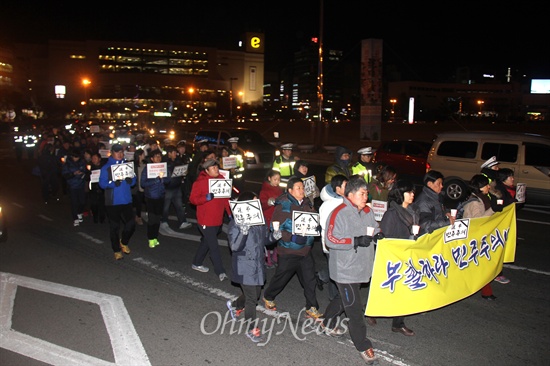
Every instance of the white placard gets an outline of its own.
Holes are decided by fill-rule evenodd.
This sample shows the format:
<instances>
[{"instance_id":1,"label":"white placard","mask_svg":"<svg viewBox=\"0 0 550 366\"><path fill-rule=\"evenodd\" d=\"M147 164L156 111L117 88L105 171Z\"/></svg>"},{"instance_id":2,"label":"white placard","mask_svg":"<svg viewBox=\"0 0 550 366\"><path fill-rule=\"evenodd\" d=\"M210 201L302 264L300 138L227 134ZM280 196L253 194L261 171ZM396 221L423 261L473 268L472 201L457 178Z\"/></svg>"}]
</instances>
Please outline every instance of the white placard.
<instances>
[{"instance_id":1,"label":"white placard","mask_svg":"<svg viewBox=\"0 0 550 366\"><path fill-rule=\"evenodd\" d=\"M188 165L188 164L184 165L175 166L173 172L172 177L180 177L185 176L187 175Z\"/></svg>"},{"instance_id":2,"label":"white placard","mask_svg":"<svg viewBox=\"0 0 550 366\"><path fill-rule=\"evenodd\" d=\"M213 193L215 198L230 198L232 193L232 179L209 179L209 193Z\"/></svg>"},{"instance_id":3,"label":"white placard","mask_svg":"<svg viewBox=\"0 0 550 366\"><path fill-rule=\"evenodd\" d=\"M92 125L88 128L90 129L90 133L99 133L100 131L100 127L97 125Z\"/></svg>"},{"instance_id":4,"label":"white placard","mask_svg":"<svg viewBox=\"0 0 550 366\"><path fill-rule=\"evenodd\" d=\"M261 225L265 224L265 221L260 201L256 199L257 200L241 201L230 201L230 206L233 218L236 224L241 225L243 224L251 226L257 225Z\"/></svg>"},{"instance_id":5,"label":"white placard","mask_svg":"<svg viewBox=\"0 0 550 366\"><path fill-rule=\"evenodd\" d=\"M111 154L109 149L99 149L99 151L98 151L101 156L101 158L109 158L110 154Z\"/></svg>"},{"instance_id":6,"label":"white placard","mask_svg":"<svg viewBox=\"0 0 550 366\"><path fill-rule=\"evenodd\" d=\"M320 236L320 234L317 230L320 220L318 213L311 212L293 211L292 224L292 234L296 235L307 236Z\"/></svg>"},{"instance_id":7,"label":"white placard","mask_svg":"<svg viewBox=\"0 0 550 366\"><path fill-rule=\"evenodd\" d=\"M222 157L222 161L223 167L224 169L228 169L237 168L237 157L235 156L230 156L228 157Z\"/></svg>"},{"instance_id":8,"label":"white placard","mask_svg":"<svg viewBox=\"0 0 550 366\"><path fill-rule=\"evenodd\" d=\"M374 200L372 200L371 204L371 208L374 214L376 222L377 221L381 221L384 214L387 210L388 206L388 203L384 201Z\"/></svg>"},{"instance_id":9,"label":"white placard","mask_svg":"<svg viewBox=\"0 0 550 366\"><path fill-rule=\"evenodd\" d=\"M125 163L117 164L113 164L111 167L112 179L114 181L118 180L122 180L129 177L129 178L133 178L135 174L134 171L134 166L133 162L127 162Z\"/></svg>"},{"instance_id":10,"label":"white placard","mask_svg":"<svg viewBox=\"0 0 550 366\"><path fill-rule=\"evenodd\" d=\"M96 169L91 171L90 179L90 183L98 183L99 181L100 174L101 170L100 169Z\"/></svg>"},{"instance_id":11,"label":"white placard","mask_svg":"<svg viewBox=\"0 0 550 366\"><path fill-rule=\"evenodd\" d=\"M315 176L311 176L309 177L302 178L302 179L304 186L304 191L306 196L308 197L315 193L316 189L316 180Z\"/></svg>"},{"instance_id":12,"label":"white placard","mask_svg":"<svg viewBox=\"0 0 550 366\"><path fill-rule=\"evenodd\" d=\"M221 169L219 169L219 173L225 178L223 179L230 179L230 171Z\"/></svg>"},{"instance_id":13,"label":"white placard","mask_svg":"<svg viewBox=\"0 0 550 366\"><path fill-rule=\"evenodd\" d=\"M147 166L147 178L150 179L156 178L160 176L162 177L166 177L167 175L167 164L166 162L163 162L159 163L148 163Z\"/></svg>"},{"instance_id":14,"label":"white placard","mask_svg":"<svg viewBox=\"0 0 550 366\"><path fill-rule=\"evenodd\" d=\"M526 184L524 183L518 183L516 187L516 197L515 197L518 201L518 203L523 203L525 202L526 194Z\"/></svg>"},{"instance_id":15,"label":"white placard","mask_svg":"<svg viewBox=\"0 0 550 366\"><path fill-rule=\"evenodd\" d=\"M126 151L124 153L124 159L128 161L133 161L134 159L134 152Z\"/></svg>"}]
</instances>

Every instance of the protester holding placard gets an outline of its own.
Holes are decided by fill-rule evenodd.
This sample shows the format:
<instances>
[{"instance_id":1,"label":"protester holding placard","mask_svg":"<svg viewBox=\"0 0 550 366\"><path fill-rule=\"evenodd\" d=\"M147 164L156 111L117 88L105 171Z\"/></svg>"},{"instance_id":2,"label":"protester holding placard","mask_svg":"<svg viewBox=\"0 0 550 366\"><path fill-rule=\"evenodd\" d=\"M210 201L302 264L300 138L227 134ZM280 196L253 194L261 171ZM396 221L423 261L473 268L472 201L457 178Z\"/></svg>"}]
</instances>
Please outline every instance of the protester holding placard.
<instances>
[{"instance_id":1,"label":"protester holding placard","mask_svg":"<svg viewBox=\"0 0 550 366\"><path fill-rule=\"evenodd\" d=\"M223 224L224 212L229 216L231 215L229 204L229 197L218 198L210 191L210 180L217 179L225 179L219 172L219 162L215 159L208 159L203 162L201 166L202 170L193 185L189 199L190 203L196 206L196 213L198 228L202 236L199 246L193 260L192 269L201 272L208 272L209 268L203 265L204 260L209 253L215 271L221 282L229 277L224 269L217 237Z\"/></svg>"},{"instance_id":2,"label":"protester holding placard","mask_svg":"<svg viewBox=\"0 0 550 366\"><path fill-rule=\"evenodd\" d=\"M86 164L81 154L80 150L76 148L72 148L69 153L64 164L63 163L61 174L66 182L71 204L71 213L74 226L78 226L83 220L83 214L86 203L86 195L85 191L87 184L87 173Z\"/></svg>"},{"instance_id":3,"label":"protester holding placard","mask_svg":"<svg viewBox=\"0 0 550 366\"><path fill-rule=\"evenodd\" d=\"M184 177L179 168L183 164L179 158L176 146L172 145L168 145L164 148L166 153L164 160L167 164L168 175L170 178L170 182L165 185L166 190L161 221L161 225L169 227L168 218L170 212L170 208L173 207L176 213L177 219L177 227L180 229L186 229L192 226L187 220L185 212L185 207L183 203L182 186Z\"/></svg>"},{"instance_id":4,"label":"protester holding placard","mask_svg":"<svg viewBox=\"0 0 550 366\"><path fill-rule=\"evenodd\" d=\"M247 337L256 343L263 341L260 331L259 321L256 315L256 307L261 293L261 289L266 280L264 254L265 246L279 239L282 235L280 230L276 230L270 234L268 227L265 223L260 225L249 225L245 222L238 223L236 218L230 221L227 234L230 247L232 251L232 281L241 285L242 294L234 301L228 300L226 304L230 312L231 317L235 319L244 311L244 320L247 325ZM257 195L253 192L247 191L240 194L237 200L239 202L257 200Z\"/></svg>"},{"instance_id":5,"label":"protester holding placard","mask_svg":"<svg viewBox=\"0 0 550 366\"><path fill-rule=\"evenodd\" d=\"M271 226L271 220L275 207L276 199L284 193L283 189L280 187L281 175L279 171L275 170L271 170L267 173L259 194L260 200L264 217L267 225ZM277 252L277 245L266 245L266 262L267 268L272 268L276 266L278 261Z\"/></svg>"},{"instance_id":6,"label":"protester holding placard","mask_svg":"<svg viewBox=\"0 0 550 366\"><path fill-rule=\"evenodd\" d=\"M124 150L121 144L114 144L111 148L111 154L106 163L101 169L99 181L99 186L105 190L105 202L107 217L109 222L111 246L114 253L115 260L123 259L122 253L130 254L129 242L135 230L135 215L132 204L132 200L131 187L136 184L136 177L133 170L133 164L129 163L127 164L124 158ZM122 226L122 233L120 234L121 224Z\"/></svg>"},{"instance_id":7,"label":"protester holding placard","mask_svg":"<svg viewBox=\"0 0 550 366\"><path fill-rule=\"evenodd\" d=\"M298 177L304 182L304 186L305 194L309 199L315 206L315 199L320 196L320 191L317 185L315 175L309 173L309 163L303 160L296 161L294 168L294 176Z\"/></svg>"},{"instance_id":8,"label":"protester holding placard","mask_svg":"<svg viewBox=\"0 0 550 366\"><path fill-rule=\"evenodd\" d=\"M317 320L323 315L318 312L318 303L316 295L316 288L317 284L314 261L311 251L315 236L306 235L305 230L296 230L294 212L315 213L314 205L305 195L303 182L300 178L293 176L287 182L287 192L277 200L271 223L276 221L280 223L280 228L282 232L282 237L278 242L278 267L268 287L265 291L263 300L266 309L275 310L276 306L274 299L286 286L293 276L297 274L304 289L304 294L306 301L305 316ZM317 229L320 233L320 224Z\"/></svg>"},{"instance_id":9,"label":"protester holding placard","mask_svg":"<svg viewBox=\"0 0 550 366\"><path fill-rule=\"evenodd\" d=\"M158 237L165 199L165 185L170 184L171 178L163 170L159 169L158 172L152 173L153 168L161 167L162 153L160 149L151 150L149 157L150 161L144 169L140 178L140 183L143 188L147 207L147 235L149 248L153 248L159 245Z\"/></svg>"}]
</instances>

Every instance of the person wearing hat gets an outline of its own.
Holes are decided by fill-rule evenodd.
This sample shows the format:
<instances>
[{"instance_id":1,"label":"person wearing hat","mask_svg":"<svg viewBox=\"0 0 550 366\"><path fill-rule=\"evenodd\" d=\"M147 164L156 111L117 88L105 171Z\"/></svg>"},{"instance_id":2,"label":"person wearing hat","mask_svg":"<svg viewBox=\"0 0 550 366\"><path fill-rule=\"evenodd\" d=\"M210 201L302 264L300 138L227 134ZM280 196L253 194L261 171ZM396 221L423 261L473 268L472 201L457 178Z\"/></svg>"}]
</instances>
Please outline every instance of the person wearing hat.
<instances>
[{"instance_id":1,"label":"person wearing hat","mask_svg":"<svg viewBox=\"0 0 550 366\"><path fill-rule=\"evenodd\" d=\"M242 150L238 146L239 137L231 137L226 141L231 145L226 149L230 157L236 157L236 168L231 168L231 177L233 180L233 185L237 192L242 191L243 185L243 176L245 168L244 169L243 155Z\"/></svg>"},{"instance_id":2,"label":"person wearing hat","mask_svg":"<svg viewBox=\"0 0 550 366\"><path fill-rule=\"evenodd\" d=\"M502 211L504 205L497 205L497 199L501 199L502 193L498 190L497 186L499 167L500 164L496 157L497 156L492 156L481 165L481 174L489 179L489 195L491 198L491 204L493 211L498 212ZM504 276L502 270L494 280L502 284L507 284L511 281L506 277Z\"/></svg>"},{"instance_id":3,"label":"person wearing hat","mask_svg":"<svg viewBox=\"0 0 550 366\"><path fill-rule=\"evenodd\" d=\"M282 180L287 181L294 173L294 166L296 162L300 159L293 155L293 143L288 143L281 145L281 155L276 157L273 163L272 169L280 172Z\"/></svg>"},{"instance_id":4,"label":"person wearing hat","mask_svg":"<svg viewBox=\"0 0 550 366\"><path fill-rule=\"evenodd\" d=\"M224 212L231 216L229 204L229 198L217 198L210 191L210 187L209 183L210 179L225 179L219 172L219 162L215 159L206 159L201 165L201 171L192 186L191 193L189 198L189 202L196 206L196 212L197 224L201 237L200 243L193 260L192 265L192 269L201 272L208 272L209 268L202 265L208 253L214 266L214 270L221 281L228 279L222 260L220 249L218 243L218 234L221 230L223 224Z\"/></svg>"},{"instance_id":5,"label":"person wearing hat","mask_svg":"<svg viewBox=\"0 0 550 366\"><path fill-rule=\"evenodd\" d=\"M326 169L325 176L325 184L330 184L332 177L338 174L342 174L348 178L352 175L352 166L351 162L352 152L351 150L343 146L337 146L335 150L335 162Z\"/></svg>"},{"instance_id":6,"label":"person wearing hat","mask_svg":"<svg viewBox=\"0 0 550 366\"><path fill-rule=\"evenodd\" d=\"M372 181L373 176L376 171L376 164L372 162L373 157L376 150L371 147L365 147L358 150L357 152L359 155L359 159L352 167L352 175L357 174L363 176L368 184Z\"/></svg>"},{"instance_id":7,"label":"person wearing hat","mask_svg":"<svg viewBox=\"0 0 550 366\"><path fill-rule=\"evenodd\" d=\"M485 175L489 180L490 183L495 182L497 177L498 172L500 163L497 161L496 156L492 156L492 157L485 161L481 166L481 174Z\"/></svg>"},{"instance_id":8,"label":"person wearing hat","mask_svg":"<svg viewBox=\"0 0 550 366\"><path fill-rule=\"evenodd\" d=\"M123 146L119 144L114 144L111 148L111 154L101 169L99 180L99 186L105 190L105 207L109 225L111 246L114 253L115 260L123 259L122 253L130 254L129 242L135 230L136 223L135 218L135 212L133 208L131 187L136 184L136 175L122 179L113 180L112 171L113 166L126 163ZM122 225L122 233L119 232Z\"/></svg>"}]
</instances>

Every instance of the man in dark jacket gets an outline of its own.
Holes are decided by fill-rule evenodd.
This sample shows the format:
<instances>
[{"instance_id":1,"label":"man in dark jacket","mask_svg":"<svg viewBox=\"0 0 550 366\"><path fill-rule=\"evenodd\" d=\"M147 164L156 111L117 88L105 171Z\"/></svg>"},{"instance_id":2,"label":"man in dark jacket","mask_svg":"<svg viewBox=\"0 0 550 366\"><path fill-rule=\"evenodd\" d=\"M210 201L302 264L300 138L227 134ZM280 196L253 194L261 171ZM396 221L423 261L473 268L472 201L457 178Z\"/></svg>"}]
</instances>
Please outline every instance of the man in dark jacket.
<instances>
[{"instance_id":1,"label":"man in dark jacket","mask_svg":"<svg viewBox=\"0 0 550 366\"><path fill-rule=\"evenodd\" d=\"M122 251L126 254L130 254L130 250L128 246L130 240L135 230L135 213L133 209L132 200L131 188L136 182L136 178L135 174L131 177L127 175L123 178L118 176L113 177L113 166L116 170L118 164L122 168L122 164L126 163L123 146L119 144L114 144L111 149L111 154L106 163L101 169L99 181L99 186L105 190L105 204L106 212L109 223L111 244L114 254L115 260L123 259ZM119 233L121 225L123 225L122 234Z\"/></svg>"},{"instance_id":2,"label":"man in dark jacket","mask_svg":"<svg viewBox=\"0 0 550 366\"><path fill-rule=\"evenodd\" d=\"M317 320L323 315L318 312L318 302L316 296L316 287L317 283L314 262L311 250L314 240L314 236L305 236L292 233L293 229L293 211L315 212L312 202L305 196L304 185L300 178L293 176L288 181L286 195L280 197L277 201L271 222L279 222L283 237L278 241L278 265L276 272L264 293L263 299L266 309L276 310L275 298L284 288L293 276L297 273L304 290L304 295L306 299L306 317Z\"/></svg>"},{"instance_id":3,"label":"man in dark jacket","mask_svg":"<svg viewBox=\"0 0 550 366\"><path fill-rule=\"evenodd\" d=\"M443 188L443 183L444 175L438 171L431 170L423 177L424 188L415 201L414 205L419 214L420 235L433 232L435 230L441 227L454 224L455 218L448 212L446 210L440 200L440 194Z\"/></svg>"},{"instance_id":4,"label":"man in dark jacket","mask_svg":"<svg viewBox=\"0 0 550 366\"><path fill-rule=\"evenodd\" d=\"M165 146L165 160L167 164L168 177L170 177L170 182L165 187L166 189L164 197L164 202L161 221L161 226L168 226L168 218L171 206L174 207L178 221L178 225L179 229L185 229L190 227L192 225L187 220L185 212L185 207L183 203L182 186L184 177L180 175L174 176L175 168L184 165L179 156L176 146L172 145Z\"/></svg>"},{"instance_id":5,"label":"man in dark jacket","mask_svg":"<svg viewBox=\"0 0 550 366\"><path fill-rule=\"evenodd\" d=\"M327 168L325 175L325 184L330 184L332 177L338 174L341 174L348 178L352 175L352 162L351 164L352 151L347 148L342 146L338 146L335 150L335 162Z\"/></svg>"}]
</instances>

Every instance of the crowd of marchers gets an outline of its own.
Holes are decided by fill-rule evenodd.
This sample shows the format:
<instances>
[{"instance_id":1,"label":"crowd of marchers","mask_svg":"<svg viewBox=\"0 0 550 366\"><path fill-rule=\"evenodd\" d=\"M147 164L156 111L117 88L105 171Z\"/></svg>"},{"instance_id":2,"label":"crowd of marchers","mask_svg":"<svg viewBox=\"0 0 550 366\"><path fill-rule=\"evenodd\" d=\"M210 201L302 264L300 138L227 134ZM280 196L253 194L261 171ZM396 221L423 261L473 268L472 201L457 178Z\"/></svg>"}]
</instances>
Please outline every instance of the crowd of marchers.
<instances>
[{"instance_id":1,"label":"crowd of marchers","mask_svg":"<svg viewBox=\"0 0 550 366\"><path fill-rule=\"evenodd\" d=\"M42 133L36 151L37 165L34 174L39 176L44 205L57 200L63 194L69 196L70 210L67 222L76 227L85 220L108 225L110 242L116 261L131 253L130 244L137 225L146 225L148 248L158 247L160 228L170 226L168 216L174 210L177 220L176 229L185 230L194 227L187 219L187 209L191 204L196 210L196 228L201 235L200 243L191 263L191 269L204 273L210 272L205 262L208 257L220 282L229 279L241 286L242 295L226 304L233 319L241 318L248 323L246 336L254 342L263 341L255 308L261 301L267 310L276 310L276 297L296 274L299 278L305 299L305 316L314 320L327 335L338 337L348 331L354 346L368 365L377 362L372 343L367 336L367 325L376 326L376 319L364 316L365 303L358 302L360 287L370 282L377 241L385 237L411 239L454 223L458 213L445 207L441 198L444 177L439 171L428 171L423 178L424 186L416 198L414 183L398 177L399 172L390 166L379 166L372 163L373 147L365 147L357 150L358 160L353 162L353 151L343 146L336 147L333 164L327 167L322 188L312 183L307 162L294 155L292 143L283 144L258 193L244 190L243 173L245 168L236 137L220 153L210 150L207 141L195 141L196 151L188 153L186 141L135 140L130 143L102 140L102 136L83 130L71 133L51 127ZM470 180L471 195L460 207L458 219L489 216L516 201L513 171L499 168L499 162L493 157L485 162ZM316 236L295 230L294 212L318 214L319 219L317 228L328 265L329 306L321 313L316 293L319 279L312 253ZM263 225L250 225L233 219L229 200L244 201L258 200L264 217ZM218 238L223 222L229 222L228 237L232 258L231 273L224 268ZM231 194L220 197L213 194L210 182L214 180L232 180ZM391 331L413 337L416 333L405 325L404 317L394 317ZM480 291L484 300L496 300L489 282ZM494 280L504 284L510 281L501 273ZM275 270L267 283L266 268ZM339 325L344 316L349 321L346 328Z\"/></svg>"}]
</instances>

